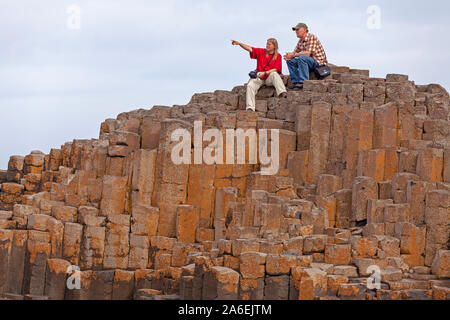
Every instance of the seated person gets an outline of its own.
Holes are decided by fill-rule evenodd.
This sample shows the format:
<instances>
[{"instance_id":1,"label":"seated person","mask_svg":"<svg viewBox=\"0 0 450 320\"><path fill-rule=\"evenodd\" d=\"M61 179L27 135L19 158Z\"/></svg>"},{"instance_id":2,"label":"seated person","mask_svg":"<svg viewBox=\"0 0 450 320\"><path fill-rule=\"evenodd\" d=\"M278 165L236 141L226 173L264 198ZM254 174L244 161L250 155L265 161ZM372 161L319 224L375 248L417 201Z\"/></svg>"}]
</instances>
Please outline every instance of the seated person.
<instances>
[{"instance_id":1,"label":"seated person","mask_svg":"<svg viewBox=\"0 0 450 320\"><path fill-rule=\"evenodd\" d=\"M282 73L282 58L278 51L278 43L276 39L272 38L267 40L266 48L255 48L234 40L232 40L232 45L238 45L250 53L250 58L257 60L258 77L254 79L250 79L247 86L246 99L246 109L249 110L255 111L255 97L260 87L264 85L270 86L274 86L276 90L277 96L283 97L287 97L286 90L283 81L280 76Z\"/></svg>"},{"instance_id":2,"label":"seated person","mask_svg":"<svg viewBox=\"0 0 450 320\"><path fill-rule=\"evenodd\" d=\"M318 38L314 34L309 33L307 25L303 23L300 23L291 29L296 32L297 37L300 39L294 51L295 52L286 53L284 58L287 62L292 84L289 88L290 89L298 90L302 88L304 80L309 80L309 73L317 67L328 63L326 55L322 45Z\"/></svg>"}]
</instances>

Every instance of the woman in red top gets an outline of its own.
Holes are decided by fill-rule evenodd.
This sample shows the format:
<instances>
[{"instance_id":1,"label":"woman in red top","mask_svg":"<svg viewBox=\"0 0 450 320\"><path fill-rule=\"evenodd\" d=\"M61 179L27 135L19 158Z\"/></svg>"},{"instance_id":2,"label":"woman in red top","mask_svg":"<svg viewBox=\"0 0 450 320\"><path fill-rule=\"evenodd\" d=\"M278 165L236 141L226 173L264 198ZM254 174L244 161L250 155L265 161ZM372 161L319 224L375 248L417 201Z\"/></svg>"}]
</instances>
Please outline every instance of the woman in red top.
<instances>
[{"instance_id":1,"label":"woman in red top","mask_svg":"<svg viewBox=\"0 0 450 320\"><path fill-rule=\"evenodd\" d=\"M246 98L247 110L251 110L255 111L255 97L261 85L274 86L278 96L285 98L287 95L285 86L280 76L282 73L282 58L278 51L278 43L276 39L270 37L267 41L265 49L252 47L234 40L232 40L232 45L238 45L250 53L250 58L257 59L257 64L258 76L254 79L250 79L247 86Z\"/></svg>"}]
</instances>

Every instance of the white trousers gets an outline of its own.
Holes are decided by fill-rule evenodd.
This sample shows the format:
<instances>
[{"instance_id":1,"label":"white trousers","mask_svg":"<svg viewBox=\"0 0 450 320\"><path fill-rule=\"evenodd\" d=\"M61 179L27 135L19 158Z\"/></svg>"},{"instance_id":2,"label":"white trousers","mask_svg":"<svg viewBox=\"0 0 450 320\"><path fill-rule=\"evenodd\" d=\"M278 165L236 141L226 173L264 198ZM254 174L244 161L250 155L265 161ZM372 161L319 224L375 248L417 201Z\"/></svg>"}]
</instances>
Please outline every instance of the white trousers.
<instances>
[{"instance_id":1,"label":"white trousers","mask_svg":"<svg viewBox=\"0 0 450 320\"><path fill-rule=\"evenodd\" d=\"M278 73L279 72L273 72L269 74L267 79L263 80L259 78L254 79L250 79L247 86L246 97L246 103L247 109L249 108L255 111L255 103L256 95L261 86L265 85L268 86L275 86L277 96L286 91L285 85L284 85L283 81Z\"/></svg>"}]
</instances>

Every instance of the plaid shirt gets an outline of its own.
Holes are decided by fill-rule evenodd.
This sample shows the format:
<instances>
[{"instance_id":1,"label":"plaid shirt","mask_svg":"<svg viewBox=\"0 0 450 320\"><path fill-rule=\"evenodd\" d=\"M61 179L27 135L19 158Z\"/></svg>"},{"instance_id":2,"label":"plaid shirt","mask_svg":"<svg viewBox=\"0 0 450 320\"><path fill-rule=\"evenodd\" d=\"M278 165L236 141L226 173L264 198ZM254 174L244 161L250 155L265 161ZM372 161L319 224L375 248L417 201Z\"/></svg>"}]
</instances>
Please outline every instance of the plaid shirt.
<instances>
[{"instance_id":1,"label":"plaid shirt","mask_svg":"<svg viewBox=\"0 0 450 320\"><path fill-rule=\"evenodd\" d=\"M305 39L305 40L300 39L297 45L294 50L294 52L298 52L307 51L311 52L311 57L315 59L318 63L319 65L326 64L328 63L325 52L322 45L318 38L314 35L310 33L308 33Z\"/></svg>"}]
</instances>

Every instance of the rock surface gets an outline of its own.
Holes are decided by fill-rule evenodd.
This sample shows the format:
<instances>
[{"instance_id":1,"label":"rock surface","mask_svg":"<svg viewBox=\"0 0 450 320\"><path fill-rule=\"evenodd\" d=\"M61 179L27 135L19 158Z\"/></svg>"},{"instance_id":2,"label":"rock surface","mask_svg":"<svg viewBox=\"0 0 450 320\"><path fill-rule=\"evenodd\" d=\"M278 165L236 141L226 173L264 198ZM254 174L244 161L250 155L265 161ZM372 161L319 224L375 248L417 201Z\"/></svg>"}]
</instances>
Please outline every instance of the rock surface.
<instances>
[{"instance_id":1,"label":"rock surface","mask_svg":"<svg viewBox=\"0 0 450 320\"><path fill-rule=\"evenodd\" d=\"M26 156L11 156L7 170L0 170L0 298L9 299L332 299L450 299L450 253L449 248L450 192L449 94L437 84L416 85L405 75L387 75L386 79L369 77L368 71L332 66L332 75L326 79L305 81L303 91L289 91L286 99L274 97L273 87L263 87L257 95L256 113L245 111L245 86L238 86L229 91L195 94L186 106L155 106L150 110L141 109L119 114L116 119L107 119L101 125L99 139L70 141L47 154L35 150ZM226 129L277 129L279 133L278 171L272 175L261 174L264 165L259 154L256 163L173 163L170 156L177 142L170 139L173 130L183 128L194 137L196 121L201 121L203 128L216 128L226 142ZM220 150L200 141L205 153L216 156ZM187 148L196 158L194 143ZM222 155L229 156L233 149L226 149Z\"/></svg>"}]
</instances>

